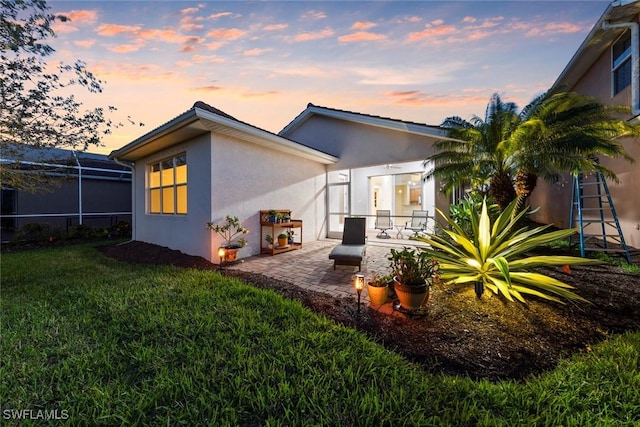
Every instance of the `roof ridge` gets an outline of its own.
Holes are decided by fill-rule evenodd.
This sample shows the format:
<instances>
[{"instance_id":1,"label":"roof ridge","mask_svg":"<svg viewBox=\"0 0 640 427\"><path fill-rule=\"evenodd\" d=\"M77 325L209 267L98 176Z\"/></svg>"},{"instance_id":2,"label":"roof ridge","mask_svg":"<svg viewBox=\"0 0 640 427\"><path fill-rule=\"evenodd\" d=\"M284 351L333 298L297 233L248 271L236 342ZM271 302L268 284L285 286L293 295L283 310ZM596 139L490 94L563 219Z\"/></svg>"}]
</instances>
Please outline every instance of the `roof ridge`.
<instances>
[{"instance_id":1,"label":"roof ridge","mask_svg":"<svg viewBox=\"0 0 640 427\"><path fill-rule=\"evenodd\" d=\"M400 119L371 114L335 108L315 105L309 102L307 108L313 107L338 112L352 114L361 116L398 122L417 125L431 127L436 128L440 127L437 125L429 125L429 124Z\"/></svg>"}]
</instances>

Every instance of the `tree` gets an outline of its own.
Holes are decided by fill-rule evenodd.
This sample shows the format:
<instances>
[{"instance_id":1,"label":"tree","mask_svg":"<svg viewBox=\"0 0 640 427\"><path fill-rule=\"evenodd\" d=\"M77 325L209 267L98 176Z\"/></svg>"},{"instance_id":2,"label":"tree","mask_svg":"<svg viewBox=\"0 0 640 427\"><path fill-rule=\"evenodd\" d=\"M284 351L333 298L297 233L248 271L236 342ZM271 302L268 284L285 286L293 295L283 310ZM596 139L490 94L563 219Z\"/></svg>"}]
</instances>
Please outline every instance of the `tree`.
<instances>
[{"instance_id":1,"label":"tree","mask_svg":"<svg viewBox=\"0 0 640 427\"><path fill-rule=\"evenodd\" d=\"M568 92L553 94L546 93L535 98L518 113L516 104L502 102L498 94L493 95L488 105L484 121L475 116L470 123L456 117L446 118L441 126L456 140L439 141L435 146L437 153L426 160L433 161L433 169L426 175L438 177L444 181L447 190L463 185L471 185L473 189L487 190L502 210L514 199L518 197L518 206L522 208L535 187L539 176L551 182L557 181L563 173L569 172L573 174L599 171L609 178L617 180L615 173L599 163L598 156L621 157L629 161L633 161L619 140L624 137L640 135L640 127L620 118L629 111L627 107L602 105L594 98Z\"/></svg>"},{"instance_id":2,"label":"tree","mask_svg":"<svg viewBox=\"0 0 640 427\"><path fill-rule=\"evenodd\" d=\"M514 170L514 183L519 208L524 207L528 198L535 188L539 176L550 182L557 182L563 173L568 172L572 174L597 172L614 181L618 181L615 172L599 163L599 157L622 158L630 162L635 161L627 153L620 139L627 137L636 137L640 135L640 127L620 118L630 113L629 108L613 105L603 105L596 98L580 95L574 92L562 92L555 94L545 94L533 100L519 115L520 123L510 138L511 156L513 160Z\"/></svg>"},{"instance_id":3,"label":"tree","mask_svg":"<svg viewBox=\"0 0 640 427\"><path fill-rule=\"evenodd\" d=\"M1 165L2 183L16 189L34 190L42 178L34 174L21 173L20 162L25 154L25 147L37 148L54 147L86 150L89 146L101 146L101 137L110 133L112 128L122 126L108 118L108 114L116 111L115 107L86 109L69 91L74 87L81 88L91 93L101 93L103 82L90 72L82 61L77 61L72 65L61 63L53 66L45 61L55 50L47 43L47 38L56 37L51 25L57 20L64 22L69 18L49 14L49 7L44 0L0 0L0 145L3 161Z\"/></svg>"},{"instance_id":4,"label":"tree","mask_svg":"<svg viewBox=\"0 0 640 427\"><path fill-rule=\"evenodd\" d=\"M441 126L452 139L438 141L435 145L436 153L425 160L427 164L432 164L432 169L426 173L428 177L436 176L441 179L445 191L450 191L460 186L468 186L484 194L489 193L502 210L516 197L511 180L511 166L508 154L508 139L517 123L516 104L503 102L498 94L494 94L487 106L484 119L474 115L469 122L457 116L446 118Z\"/></svg>"}]
</instances>

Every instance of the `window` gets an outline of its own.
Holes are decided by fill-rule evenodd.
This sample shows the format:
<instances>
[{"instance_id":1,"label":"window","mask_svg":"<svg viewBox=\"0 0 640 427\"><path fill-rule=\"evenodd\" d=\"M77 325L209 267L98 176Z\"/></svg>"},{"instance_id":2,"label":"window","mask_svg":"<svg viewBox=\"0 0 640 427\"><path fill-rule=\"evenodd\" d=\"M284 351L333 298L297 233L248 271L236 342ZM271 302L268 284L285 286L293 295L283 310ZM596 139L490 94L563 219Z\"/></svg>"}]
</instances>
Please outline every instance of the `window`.
<instances>
[{"instance_id":1,"label":"window","mask_svg":"<svg viewBox=\"0 0 640 427\"><path fill-rule=\"evenodd\" d=\"M614 96L631 84L631 34L629 30L613 45L612 52L613 91Z\"/></svg>"},{"instance_id":2,"label":"window","mask_svg":"<svg viewBox=\"0 0 640 427\"><path fill-rule=\"evenodd\" d=\"M172 158L163 160L150 165L149 170L148 189L149 187L149 201L148 212L154 214L187 214L187 168L186 155L182 154Z\"/></svg>"}]
</instances>

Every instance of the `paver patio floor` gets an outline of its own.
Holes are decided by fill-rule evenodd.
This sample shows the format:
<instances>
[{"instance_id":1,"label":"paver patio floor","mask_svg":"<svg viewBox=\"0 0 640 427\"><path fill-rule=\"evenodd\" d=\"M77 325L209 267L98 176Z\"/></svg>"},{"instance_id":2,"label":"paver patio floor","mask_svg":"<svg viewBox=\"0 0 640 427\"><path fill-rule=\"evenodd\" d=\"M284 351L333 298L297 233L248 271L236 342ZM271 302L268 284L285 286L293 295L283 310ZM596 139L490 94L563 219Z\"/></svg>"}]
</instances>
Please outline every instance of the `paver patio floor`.
<instances>
[{"instance_id":1,"label":"paver patio floor","mask_svg":"<svg viewBox=\"0 0 640 427\"><path fill-rule=\"evenodd\" d=\"M333 261L328 258L329 251L341 241L333 239L325 239L304 243L300 249L278 254L273 256L264 254L245 258L241 262L231 265L225 268L260 274L292 283L302 288L325 293L338 297L353 297L355 293L353 282L354 276L359 273L365 275L365 281L369 280L374 273L380 275L389 274L389 263L388 258L390 247L415 246L417 242L409 240L402 240L390 239L386 241L369 237L361 273L357 267L338 265L334 271ZM362 302L368 302L368 297L366 291L362 293Z\"/></svg>"}]
</instances>

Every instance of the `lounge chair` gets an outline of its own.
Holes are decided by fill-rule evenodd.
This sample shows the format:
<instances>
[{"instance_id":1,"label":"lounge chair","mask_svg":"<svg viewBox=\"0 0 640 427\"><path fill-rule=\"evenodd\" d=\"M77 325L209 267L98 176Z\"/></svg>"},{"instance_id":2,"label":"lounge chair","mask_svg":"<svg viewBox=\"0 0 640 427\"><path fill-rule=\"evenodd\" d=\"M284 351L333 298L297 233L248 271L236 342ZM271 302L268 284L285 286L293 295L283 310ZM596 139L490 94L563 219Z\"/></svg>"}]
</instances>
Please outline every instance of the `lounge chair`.
<instances>
[{"instance_id":1,"label":"lounge chair","mask_svg":"<svg viewBox=\"0 0 640 427\"><path fill-rule=\"evenodd\" d=\"M386 231L393 228L393 224L391 220L391 215L390 210L377 210L376 215L375 225L375 229L381 230L376 237L379 238L389 239L390 237Z\"/></svg>"},{"instance_id":2,"label":"lounge chair","mask_svg":"<svg viewBox=\"0 0 640 427\"><path fill-rule=\"evenodd\" d=\"M427 229L428 215L428 211L422 210L414 210L412 214L411 220L406 223L404 229L407 230L413 231L414 234L410 237L417 237L421 232L425 232Z\"/></svg>"},{"instance_id":3,"label":"lounge chair","mask_svg":"<svg viewBox=\"0 0 640 427\"><path fill-rule=\"evenodd\" d=\"M361 271L361 265L366 249L365 243L366 235L366 218L345 218L344 230L342 239L342 243L333 248L329 255L329 259L334 259L334 271L337 265L343 265L358 266L359 271Z\"/></svg>"}]
</instances>

